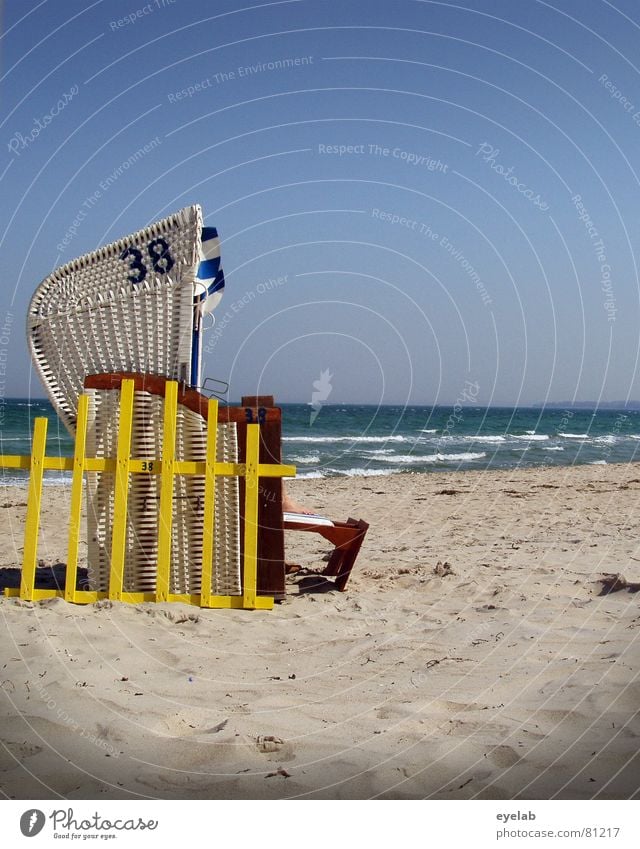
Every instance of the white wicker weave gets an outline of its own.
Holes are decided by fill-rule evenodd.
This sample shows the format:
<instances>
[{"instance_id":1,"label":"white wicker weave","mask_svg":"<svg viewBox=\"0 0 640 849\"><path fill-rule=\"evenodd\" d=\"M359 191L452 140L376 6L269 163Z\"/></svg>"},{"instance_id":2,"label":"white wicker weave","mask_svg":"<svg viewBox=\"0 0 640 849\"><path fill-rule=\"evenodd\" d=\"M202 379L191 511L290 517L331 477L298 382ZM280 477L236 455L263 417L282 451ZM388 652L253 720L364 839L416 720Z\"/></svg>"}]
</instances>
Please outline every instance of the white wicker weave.
<instances>
[{"instance_id":1,"label":"white wicker weave","mask_svg":"<svg viewBox=\"0 0 640 849\"><path fill-rule=\"evenodd\" d=\"M194 204L140 231L72 261L57 269L40 284L33 296L28 310L27 333L33 360L53 405L70 432L74 434L78 399L86 375L118 371L129 371L162 375L191 385L194 300L203 287L196 281L202 253L202 215L200 207Z\"/></svg>"},{"instance_id":2,"label":"white wicker weave","mask_svg":"<svg viewBox=\"0 0 640 849\"><path fill-rule=\"evenodd\" d=\"M55 410L71 433L75 433L78 398L87 375L114 372L133 372L158 375L197 387L200 373L202 316L218 304L224 287L218 236L214 228L202 228L202 209L194 204L146 228L60 267L44 280L33 295L28 312L27 333L33 360ZM158 477L134 473L130 477L124 585L126 591L153 591L156 586L158 531ZM171 593L199 593L201 580L204 477L175 477L170 583ZM238 479L219 478L215 490L216 526L212 593L228 595L241 594ZM101 591L108 589L114 500L114 474L90 472L87 476L88 564L91 588ZM115 458L120 390L91 390L86 456ZM135 392L131 453L132 458L159 458L162 454L162 397L139 390ZM176 459L205 460L207 422L197 414L179 405L176 448ZM218 425L218 461L237 462L236 425Z\"/></svg>"},{"instance_id":3,"label":"white wicker weave","mask_svg":"<svg viewBox=\"0 0 640 849\"><path fill-rule=\"evenodd\" d=\"M125 591L140 592L155 590L159 519L159 478L152 474L137 473L130 475L125 564L123 587ZM201 589L202 542L205 477L188 475L175 477L170 577L170 593L199 593ZM215 516L216 526L211 593L225 595L241 595L239 504L238 478L216 478L215 491ZM108 590L115 477L114 473L89 473L87 486L89 570L89 582L92 589L102 591ZM163 397L144 391L135 391L131 456L137 460L162 455ZM90 398L87 449L91 456L115 456L120 390L89 390ZM196 413L178 404L176 439L176 460L203 461L206 457L206 421ZM216 461L221 462L237 462L237 442L235 424L219 424L218 428Z\"/></svg>"}]
</instances>

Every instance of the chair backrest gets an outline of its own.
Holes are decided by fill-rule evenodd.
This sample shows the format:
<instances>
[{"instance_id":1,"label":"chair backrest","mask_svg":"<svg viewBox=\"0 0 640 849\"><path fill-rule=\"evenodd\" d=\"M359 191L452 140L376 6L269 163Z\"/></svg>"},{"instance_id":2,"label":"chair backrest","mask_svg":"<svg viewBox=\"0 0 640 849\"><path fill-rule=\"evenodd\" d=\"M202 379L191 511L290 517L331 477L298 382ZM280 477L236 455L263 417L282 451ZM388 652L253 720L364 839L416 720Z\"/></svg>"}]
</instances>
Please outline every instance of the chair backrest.
<instances>
[{"instance_id":1,"label":"chair backrest","mask_svg":"<svg viewBox=\"0 0 640 849\"><path fill-rule=\"evenodd\" d=\"M72 261L57 269L38 286L29 305L27 331L32 358L53 406L71 433L75 432L77 403L86 374L126 371L161 375L195 387L199 386L202 336L202 316L217 305L225 285L220 264L219 240L215 228L203 228L201 207L193 204L135 233Z\"/></svg>"}]
</instances>

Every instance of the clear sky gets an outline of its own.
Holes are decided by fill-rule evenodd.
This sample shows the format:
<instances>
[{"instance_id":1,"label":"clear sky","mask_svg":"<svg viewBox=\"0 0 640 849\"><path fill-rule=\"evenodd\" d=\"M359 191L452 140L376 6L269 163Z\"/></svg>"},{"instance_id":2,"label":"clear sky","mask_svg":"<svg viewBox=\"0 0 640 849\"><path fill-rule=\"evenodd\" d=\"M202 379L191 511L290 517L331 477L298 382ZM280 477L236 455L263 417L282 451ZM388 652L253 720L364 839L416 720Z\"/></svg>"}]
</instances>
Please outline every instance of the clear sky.
<instances>
[{"instance_id":1,"label":"clear sky","mask_svg":"<svg viewBox=\"0 0 640 849\"><path fill-rule=\"evenodd\" d=\"M426 0L284 0L280 2L164 0L7 0L2 7L0 118L0 358L7 370L0 388L6 397L44 394L28 357L24 328L27 305L36 285L58 265L194 202L203 205L206 223L219 228L227 289L205 344L204 374L231 380L231 396L267 392L283 402L308 401L322 372L330 371L331 403L454 403L472 382L479 403L511 405L542 401L639 398L640 6L632 0L462 0L458 3ZM120 166L145 145L147 151L128 169Z\"/></svg>"}]
</instances>

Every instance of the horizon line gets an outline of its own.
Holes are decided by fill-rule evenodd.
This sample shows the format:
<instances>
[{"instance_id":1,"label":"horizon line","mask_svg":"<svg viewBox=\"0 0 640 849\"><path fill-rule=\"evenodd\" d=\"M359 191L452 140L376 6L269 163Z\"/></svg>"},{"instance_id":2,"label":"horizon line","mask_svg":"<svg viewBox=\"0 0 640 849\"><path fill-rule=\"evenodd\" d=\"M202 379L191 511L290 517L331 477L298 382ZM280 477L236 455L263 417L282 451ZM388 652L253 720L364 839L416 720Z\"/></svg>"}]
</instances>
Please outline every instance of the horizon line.
<instances>
[{"instance_id":1,"label":"horizon line","mask_svg":"<svg viewBox=\"0 0 640 849\"><path fill-rule=\"evenodd\" d=\"M611 401L598 401L590 400L569 402L565 400L540 402L486 404L451 402L413 402L401 401L381 403L375 402L352 402L348 401L328 403L323 403L321 407L369 407L384 408L389 407L449 408L458 405L467 409L543 409L547 407L574 409L589 409L594 410L604 406L612 410L626 410L633 407L640 409L640 400L633 399L628 401L617 400ZM52 403L47 396L12 396L3 398L4 405L11 402L43 402ZM311 401L276 401L276 406L311 406ZM221 404L228 406L243 406L239 400L227 401L221 399Z\"/></svg>"}]
</instances>

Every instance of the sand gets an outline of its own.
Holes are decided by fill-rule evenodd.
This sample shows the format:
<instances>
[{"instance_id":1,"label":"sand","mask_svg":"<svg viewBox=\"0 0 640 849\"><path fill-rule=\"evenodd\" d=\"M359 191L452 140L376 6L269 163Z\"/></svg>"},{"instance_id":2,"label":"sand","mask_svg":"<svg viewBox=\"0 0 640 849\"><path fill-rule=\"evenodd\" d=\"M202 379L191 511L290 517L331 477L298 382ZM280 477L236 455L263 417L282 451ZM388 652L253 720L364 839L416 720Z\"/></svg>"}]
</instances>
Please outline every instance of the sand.
<instances>
[{"instance_id":1,"label":"sand","mask_svg":"<svg viewBox=\"0 0 640 849\"><path fill-rule=\"evenodd\" d=\"M70 605L59 599L38 603L0 598L0 612L5 628L0 655L0 788L8 798L129 799L250 798L629 799L640 790L640 651L640 595L626 589L602 595L601 574L620 573L629 581L640 581L640 551L637 528L640 465L593 465L569 468L294 481L292 496L334 518L363 517L372 525L346 592L337 593L318 581L315 592L300 592L304 572L290 579L288 599L270 612L204 610L180 604L118 604ZM67 488L47 486L40 556L48 566L65 560ZM1 528L0 567L18 566L26 490L6 487L0 495ZM287 558L319 571L327 548L319 536L287 534Z\"/></svg>"}]
</instances>

